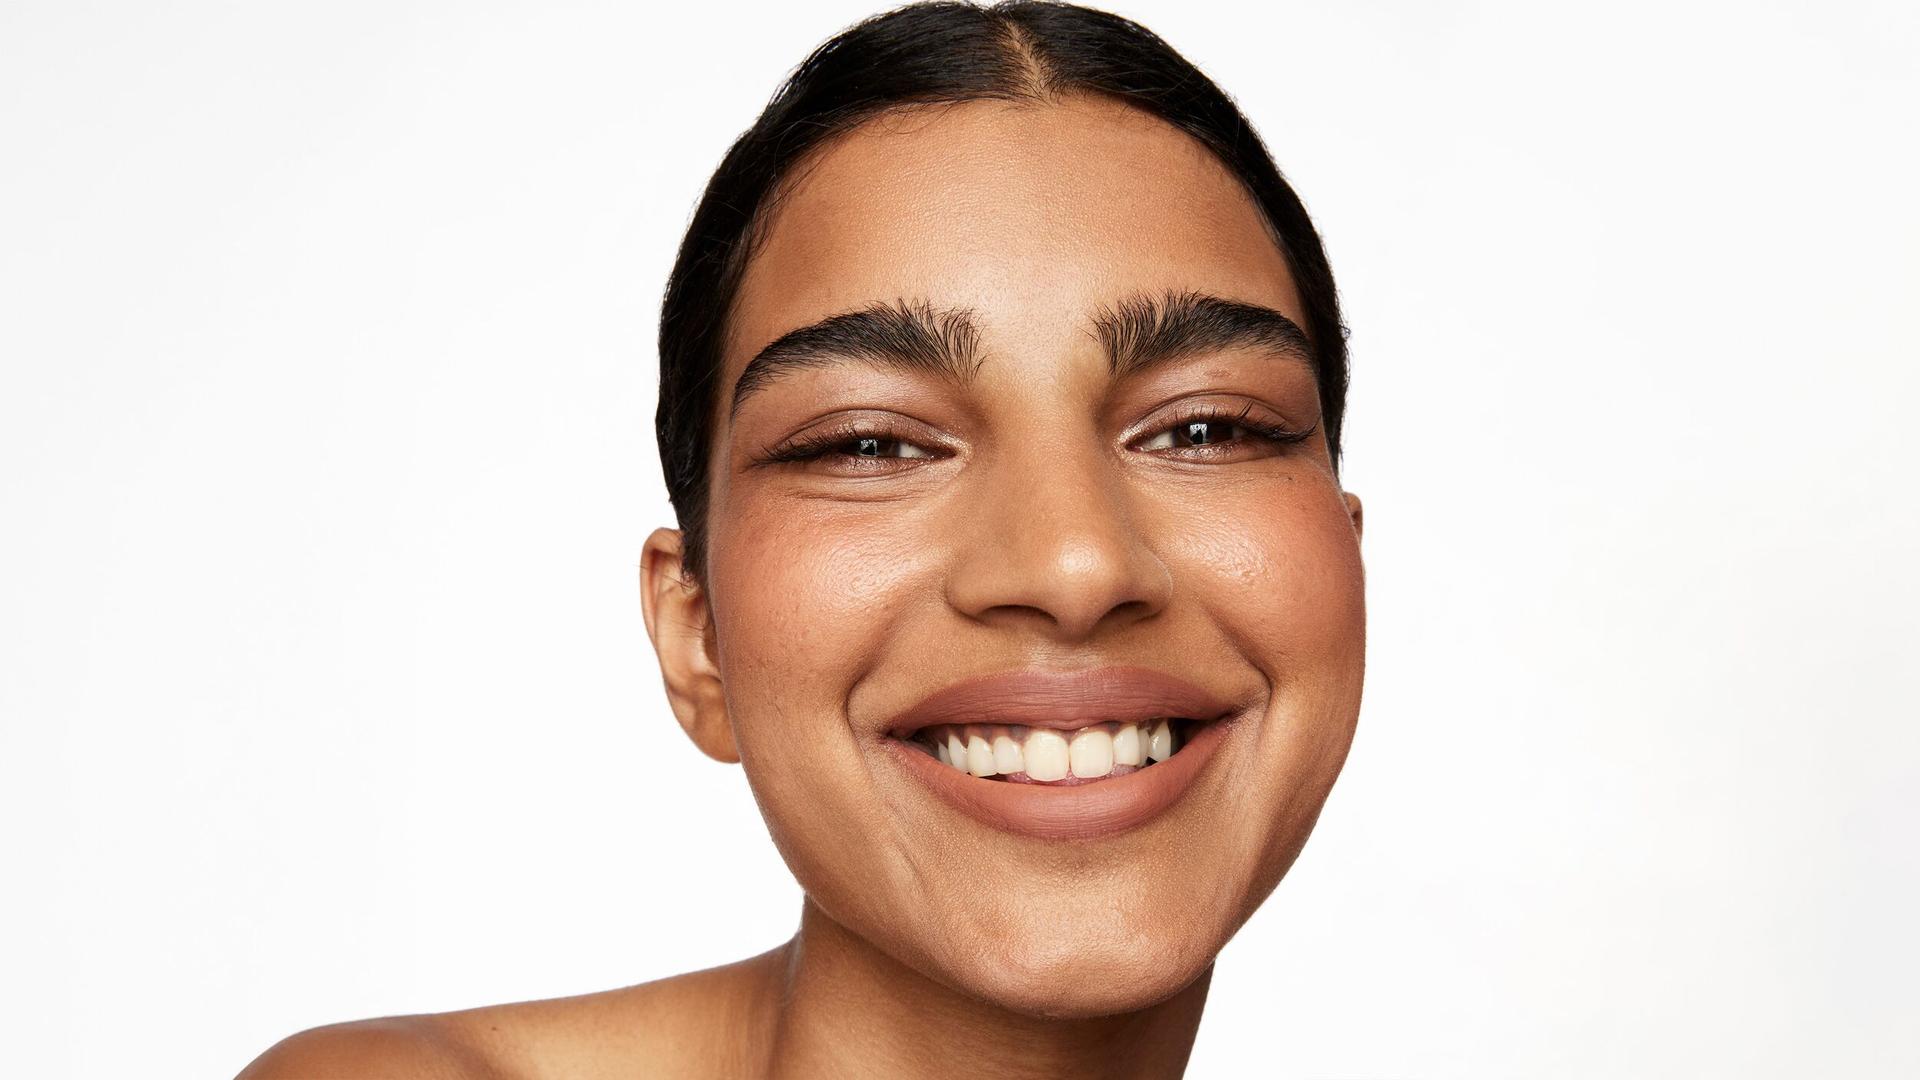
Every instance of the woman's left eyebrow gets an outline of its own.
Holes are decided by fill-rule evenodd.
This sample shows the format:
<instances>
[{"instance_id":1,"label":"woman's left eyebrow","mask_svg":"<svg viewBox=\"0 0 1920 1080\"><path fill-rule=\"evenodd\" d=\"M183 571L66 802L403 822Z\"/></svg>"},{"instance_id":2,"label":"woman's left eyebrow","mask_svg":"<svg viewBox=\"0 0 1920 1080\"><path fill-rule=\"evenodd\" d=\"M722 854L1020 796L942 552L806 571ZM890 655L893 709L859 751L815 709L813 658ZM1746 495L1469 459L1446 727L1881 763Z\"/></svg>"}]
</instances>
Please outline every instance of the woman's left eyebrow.
<instances>
[{"instance_id":1,"label":"woman's left eyebrow","mask_svg":"<svg viewBox=\"0 0 1920 1080\"><path fill-rule=\"evenodd\" d=\"M926 302L894 301L837 314L786 333L759 351L748 363L735 383L729 416L735 419L745 399L793 370L836 363L865 363L935 375L963 385L971 380L981 365L980 333L972 311L965 309L939 309ZM1284 313L1262 305L1193 291L1130 295L1093 312L1087 331L1104 347L1112 378L1123 379L1179 359L1233 349L1254 349L1317 368L1315 351L1306 333Z\"/></svg>"},{"instance_id":2,"label":"woman's left eyebrow","mask_svg":"<svg viewBox=\"0 0 1920 1080\"><path fill-rule=\"evenodd\" d=\"M1090 334L1100 341L1108 357L1111 374L1117 381L1174 361L1198 355L1237 349L1254 349L1298 361L1317 371L1317 355L1307 334L1287 315L1266 306L1193 291L1131 295L1093 314Z\"/></svg>"}]
</instances>

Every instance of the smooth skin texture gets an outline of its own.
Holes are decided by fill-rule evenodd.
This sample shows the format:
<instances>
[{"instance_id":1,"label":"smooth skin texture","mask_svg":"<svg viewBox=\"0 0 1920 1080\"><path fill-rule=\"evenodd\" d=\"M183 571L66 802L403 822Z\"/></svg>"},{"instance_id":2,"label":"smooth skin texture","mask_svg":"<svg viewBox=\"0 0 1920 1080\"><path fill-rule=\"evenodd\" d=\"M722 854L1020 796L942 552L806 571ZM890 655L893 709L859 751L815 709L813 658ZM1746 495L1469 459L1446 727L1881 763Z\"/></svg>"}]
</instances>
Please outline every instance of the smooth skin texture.
<instances>
[{"instance_id":1,"label":"smooth skin texture","mask_svg":"<svg viewBox=\"0 0 1920 1080\"><path fill-rule=\"evenodd\" d=\"M681 578L679 531L655 530L642 553L642 606L675 716L705 754L742 765L776 844L807 893L798 934L782 947L733 965L585 997L316 1029L274 1047L244 1077L318 1076L1180 1076L1192 1047L1216 956L1296 859L1345 760L1357 718L1365 656L1360 502L1340 488L1321 429L1316 383L1308 365L1257 347L1208 351L1117 381L1089 320L1126 298L1200 292L1305 318L1283 256L1239 182L1194 140L1159 120L1107 98L1072 96L1042 105L981 102L889 114L825 145L796 175L740 292L722 379L728 391L755 353L793 329L884 302L968 311L979 332L978 368L969 382L861 363L820 363L769 381L732 418L723 393L710 463L712 539L705 587ZM1093 840L1047 841L997 830L954 811L890 759L887 721L940 686L988 671L1154 665L1204 684L1246 711L1187 795L1146 826ZM889 441L877 458L846 441L816 460L765 462L767 449L851 419ZM1288 444L1224 423L1204 446L1166 435L1196 403L1313 434Z\"/></svg>"}]
</instances>

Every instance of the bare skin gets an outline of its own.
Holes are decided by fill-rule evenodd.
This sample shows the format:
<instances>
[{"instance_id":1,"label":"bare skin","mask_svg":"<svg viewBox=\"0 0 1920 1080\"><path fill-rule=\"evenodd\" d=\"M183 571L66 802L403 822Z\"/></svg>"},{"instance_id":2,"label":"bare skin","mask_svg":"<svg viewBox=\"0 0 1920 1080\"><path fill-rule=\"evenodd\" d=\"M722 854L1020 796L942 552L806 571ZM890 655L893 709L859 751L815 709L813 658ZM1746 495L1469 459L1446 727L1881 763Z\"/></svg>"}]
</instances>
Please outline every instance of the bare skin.
<instances>
[{"instance_id":1,"label":"bare skin","mask_svg":"<svg viewBox=\"0 0 1920 1080\"><path fill-rule=\"evenodd\" d=\"M436 1014L361 1021L313 1029L283 1041L250 1065L238 1080L305 1077L420 1078L424 1080L612 1080L630 1077L930 1077L983 1075L954 1064L982 1060L982 1032L996 1032L992 1040L1022 1047L1019 1059L997 1062L991 1074L1012 1077L1174 1078L1182 1074L1198 1026L1211 970L1176 998L1138 1012L1073 1021L1044 1020L992 1007L905 972L806 904L800 933L773 950L730 964L602 993ZM875 992L880 986L919 995L910 999Z\"/></svg>"},{"instance_id":2,"label":"bare skin","mask_svg":"<svg viewBox=\"0 0 1920 1080\"><path fill-rule=\"evenodd\" d=\"M675 718L708 756L742 764L777 846L807 893L799 930L785 946L735 964L585 997L341 1025L299 1034L268 1051L242 1077L851 1077L1180 1077L1194 1042L1216 955L1292 866L1344 761L1357 717L1365 648L1359 505L1334 475L1311 367L1249 346L1201 352L1134 377L1115 378L1088 320L1130 298L1206 294L1306 321L1286 262L1238 181L1186 134L1112 101L1074 96L1043 105L984 102L883 117L829 144L802 169L749 268L734 315L721 386L731 389L751 358L783 335L837 314L895 302L969 313L979 334L977 376L967 382L866 364L825 363L790 373L716 414L708 577L683 579L679 531L656 529L642 553L642 604ZM933 690L979 672L1096 664L1177 665L1248 716L1181 800L1149 823L1114 836L1067 842L1008 833L951 810L891 763L886 721ZM888 450L775 461L768 451L854 418ZM1279 442L1217 420L1218 443L1184 445L1165 434L1197 403L1302 435Z\"/></svg>"}]
</instances>

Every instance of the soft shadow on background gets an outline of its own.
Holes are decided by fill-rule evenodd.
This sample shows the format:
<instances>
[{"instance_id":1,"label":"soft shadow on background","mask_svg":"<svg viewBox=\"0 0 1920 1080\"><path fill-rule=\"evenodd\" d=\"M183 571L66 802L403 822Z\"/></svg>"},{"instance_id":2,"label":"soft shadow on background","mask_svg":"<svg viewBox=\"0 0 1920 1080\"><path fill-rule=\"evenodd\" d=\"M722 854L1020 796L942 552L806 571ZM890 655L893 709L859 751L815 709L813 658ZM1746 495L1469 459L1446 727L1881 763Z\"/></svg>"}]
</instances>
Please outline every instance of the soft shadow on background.
<instances>
[{"instance_id":1,"label":"soft shadow on background","mask_svg":"<svg viewBox=\"0 0 1920 1080\"><path fill-rule=\"evenodd\" d=\"M0 655L0 816L8 869L0 959L10 1073L33 1077L229 1075L276 1038L314 1023L597 990L743 957L788 936L799 901L738 772L701 758L671 721L639 616L635 564L646 531L672 522L653 449L653 318L672 253L705 177L790 65L869 5L123 4L32 2L0 10ZM1367 700L1348 766L1300 862L1221 959L1189 1074L1474 1077L1914 1075L1920 811L1920 487L1911 417L1920 398L1920 219L1913 119L1920 20L1911 4L1205 4L1121 4L1237 96L1322 227L1354 332L1346 482L1366 499L1371 631Z\"/></svg>"}]
</instances>

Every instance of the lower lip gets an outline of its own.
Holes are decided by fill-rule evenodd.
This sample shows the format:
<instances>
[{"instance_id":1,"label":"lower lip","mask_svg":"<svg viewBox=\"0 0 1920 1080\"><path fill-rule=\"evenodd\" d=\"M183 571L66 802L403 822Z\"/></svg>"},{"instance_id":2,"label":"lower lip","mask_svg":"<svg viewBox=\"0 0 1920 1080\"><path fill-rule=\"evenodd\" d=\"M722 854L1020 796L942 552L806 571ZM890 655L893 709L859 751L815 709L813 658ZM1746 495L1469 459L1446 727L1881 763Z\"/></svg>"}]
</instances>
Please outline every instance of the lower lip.
<instances>
[{"instance_id":1,"label":"lower lip","mask_svg":"<svg viewBox=\"0 0 1920 1080\"><path fill-rule=\"evenodd\" d=\"M1204 724L1169 758L1125 775L1077 785L1022 784L975 777L942 762L895 737L884 740L905 768L954 807L989 826L1044 839L1088 839L1123 832L1143 825L1171 807L1189 790L1235 721L1231 717Z\"/></svg>"}]
</instances>

